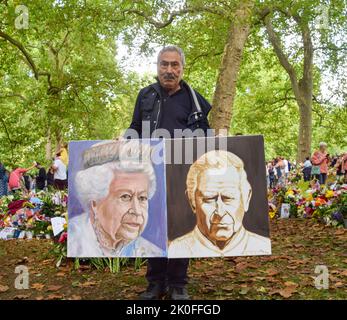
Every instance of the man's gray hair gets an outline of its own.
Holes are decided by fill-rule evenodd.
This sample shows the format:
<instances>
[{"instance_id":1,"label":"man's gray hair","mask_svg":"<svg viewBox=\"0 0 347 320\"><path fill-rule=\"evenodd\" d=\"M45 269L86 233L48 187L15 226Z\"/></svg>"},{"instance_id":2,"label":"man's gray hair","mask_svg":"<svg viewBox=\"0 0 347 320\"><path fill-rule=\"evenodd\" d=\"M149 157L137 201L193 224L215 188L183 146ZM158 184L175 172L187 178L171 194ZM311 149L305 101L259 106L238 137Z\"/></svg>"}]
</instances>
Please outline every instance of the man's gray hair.
<instances>
[{"instance_id":1,"label":"man's gray hair","mask_svg":"<svg viewBox=\"0 0 347 320\"><path fill-rule=\"evenodd\" d=\"M113 179L117 179L117 173L143 173L147 175L149 180L149 185L148 198L150 199L154 194L156 190L156 178L153 166L151 160L151 151L149 145L141 144L134 141L127 141L123 142L114 142L102 144L97 144L86 151L97 149L93 153L99 153L98 163L87 167L86 169L78 171L75 178L75 187L78 199L86 212L89 210L91 201L96 201L104 199L108 195L110 185ZM116 159L107 163L103 163L102 158L110 160L108 149ZM90 160L91 152L83 154ZM137 153L137 160L133 157ZM114 154L116 148L118 155ZM123 157L119 155L123 153Z\"/></svg>"},{"instance_id":2,"label":"man's gray hair","mask_svg":"<svg viewBox=\"0 0 347 320\"><path fill-rule=\"evenodd\" d=\"M177 52L180 56L182 65L185 66L185 56L183 50L179 47L174 45L170 45L162 48L158 54L157 61L158 65L160 62L160 56L165 52Z\"/></svg>"}]
</instances>

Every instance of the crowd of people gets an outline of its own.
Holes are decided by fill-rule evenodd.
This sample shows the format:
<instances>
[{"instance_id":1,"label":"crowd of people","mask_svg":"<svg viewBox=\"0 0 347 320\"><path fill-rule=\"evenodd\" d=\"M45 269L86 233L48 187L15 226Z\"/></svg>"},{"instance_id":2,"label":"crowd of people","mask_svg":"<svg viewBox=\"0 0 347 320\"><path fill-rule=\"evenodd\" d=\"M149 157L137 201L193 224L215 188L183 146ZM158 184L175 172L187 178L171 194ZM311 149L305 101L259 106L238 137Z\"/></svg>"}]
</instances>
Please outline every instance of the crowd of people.
<instances>
[{"instance_id":1,"label":"crowd of people","mask_svg":"<svg viewBox=\"0 0 347 320\"><path fill-rule=\"evenodd\" d=\"M304 162L297 164L295 161L291 162L283 157L277 157L271 161L267 162L266 166L267 182L267 187L272 189L273 187L286 185L288 181L288 177L291 170L296 170L300 172L304 181L314 181L320 184L326 184L329 168L337 178L343 180L347 181L347 153L343 153L340 155L331 156L327 151L327 145L325 142L321 142L318 149L314 151L311 156L307 156Z\"/></svg>"},{"instance_id":2,"label":"crowd of people","mask_svg":"<svg viewBox=\"0 0 347 320\"><path fill-rule=\"evenodd\" d=\"M277 185L282 185L286 184L288 180L289 172L295 168L296 168L296 162L291 162L285 158L279 156L268 162L266 165L267 182L268 188L273 188Z\"/></svg>"},{"instance_id":3,"label":"crowd of people","mask_svg":"<svg viewBox=\"0 0 347 320\"><path fill-rule=\"evenodd\" d=\"M41 163L34 161L32 165L26 169L19 166L14 166L12 171L6 169L5 165L0 162L0 197L15 193L19 191L25 194L35 191L47 190L53 188L60 190L66 189L68 185L67 175L68 169L68 153L67 144L64 144L63 146L55 155L50 166L46 169Z\"/></svg>"}]
</instances>

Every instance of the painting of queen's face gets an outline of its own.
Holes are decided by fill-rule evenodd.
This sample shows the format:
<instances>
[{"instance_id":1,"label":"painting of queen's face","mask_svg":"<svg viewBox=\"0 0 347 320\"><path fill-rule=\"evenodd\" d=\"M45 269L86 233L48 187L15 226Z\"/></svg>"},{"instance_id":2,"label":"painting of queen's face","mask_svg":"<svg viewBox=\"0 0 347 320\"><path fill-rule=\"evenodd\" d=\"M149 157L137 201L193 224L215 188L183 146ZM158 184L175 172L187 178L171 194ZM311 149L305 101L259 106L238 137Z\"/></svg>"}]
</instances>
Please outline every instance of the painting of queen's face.
<instances>
[{"instance_id":1,"label":"painting of queen's face","mask_svg":"<svg viewBox=\"0 0 347 320\"><path fill-rule=\"evenodd\" d=\"M116 247L119 242L124 241L131 241L139 237L147 224L148 216L148 189L149 183L147 175L142 173L119 173L114 174L116 175L110 184L108 195L104 198L98 201L92 201L91 208L94 215L91 215L92 223L96 226L99 235L112 247Z\"/></svg>"},{"instance_id":2,"label":"painting of queen's face","mask_svg":"<svg viewBox=\"0 0 347 320\"><path fill-rule=\"evenodd\" d=\"M158 140L149 141L127 140L108 141L99 142L89 141L74 141L70 147L69 203L68 246L68 257L162 257L166 255L166 230L160 227L165 220L165 212L166 200L161 194L164 189L165 177L163 173L165 168L163 163L154 165L151 158L152 146L163 144Z\"/></svg>"}]
</instances>

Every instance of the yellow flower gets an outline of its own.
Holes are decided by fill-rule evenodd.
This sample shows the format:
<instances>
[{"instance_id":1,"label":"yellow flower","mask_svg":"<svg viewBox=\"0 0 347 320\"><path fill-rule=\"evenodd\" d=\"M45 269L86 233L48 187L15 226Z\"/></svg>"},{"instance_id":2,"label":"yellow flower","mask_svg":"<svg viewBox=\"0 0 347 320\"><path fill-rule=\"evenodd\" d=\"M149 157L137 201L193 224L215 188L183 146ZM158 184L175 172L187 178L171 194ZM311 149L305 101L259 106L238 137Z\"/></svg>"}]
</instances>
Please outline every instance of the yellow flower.
<instances>
[{"instance_id":1,"label":"yellow flower","mask_svg":"<svg viewBox=\"0 0 347 320\"><path fill-rule=\"evenodd\" d=\"M330 198L334 197L334 191L330 190L328 190L325 195L326 198Z\"/></svg>"},{"instance_id":2,"label":"yellow flower","mask_svg":"<svg viewBox=\"0 0 347 320\"><path fill-rule=\"evenodd\" d=\"M294 195L294 191L290 189L285 193L285 196L289 196L290 194L290 196Z\"/></svg>"},{"instance_id":3,"label":"yellow flower","mask_svg":"<svg viewBox=\"0 0 347 320\"><path fill-rule=\"evenodd\" d=\"M276 212L274 211L271 211L270 210L269 215L272 220L275 216Z\"/></svg>"},{"instance_id":4,"label":"yellow flower","mask_svg":"<svg viewBox=\"0 0 347 320\"><path fill-rule=\"evenodd\" d=\"M52 230L52 226L50 224L47 228L48 231Z\"/></svg>"},{"instance_id":5,"label":"yellow flower","mask_svg":"<svg viewBox=\"0 0 347 320\"><path fill-rule=\"evenodd\" d=\"M310 192L306 198L306 202L307 201L309 202L313 200L312 194Z\"/></svg>"}]
</instances>

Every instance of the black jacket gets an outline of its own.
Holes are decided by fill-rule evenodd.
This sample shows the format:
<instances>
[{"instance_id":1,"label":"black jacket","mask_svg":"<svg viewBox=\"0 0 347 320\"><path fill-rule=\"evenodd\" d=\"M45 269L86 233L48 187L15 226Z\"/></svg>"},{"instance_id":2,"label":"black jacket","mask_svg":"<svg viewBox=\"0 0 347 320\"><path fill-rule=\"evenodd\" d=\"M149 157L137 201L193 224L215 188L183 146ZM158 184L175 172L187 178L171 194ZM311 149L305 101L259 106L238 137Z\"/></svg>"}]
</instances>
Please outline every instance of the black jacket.
<instances>
[{"instance_id":1,"label":"black jacket","mask_svg":"<svg viewBox=\"0 0 347 320\"><path fill-rule=\"evenodd\" d=\"M161 92L160 83L156 82L140 90L134 109L132 121L129 128L136 130L140 138L142 137L142 121L150 121L150 134L152 134L155 129L160 128L161 114L162 97ZM186 87L190 95L192 110L187 120L187 127L193 131L199 128L203 129L206 136L206 131L210 128L207 117L211 109L211 105L195 90L196 96L201 108L201 112L198 111L193 99L190 89L185 81L181 80L180 85ZM174 128L164 128L169 130ZM127 136L127 131L124 135Z\"/></svg>"},{"instance_id":2,"label":"black jacket","mask_svg":"<svg viewBox=\"0 0 347 320\"><path fill-rule=\"evenodd\" d=\"M45 188L47 177L46 171L42 166L39 170L39 173L37 177L36 178L36 185L37 189L42 190Z\"/></svg>"}]
</instances>

